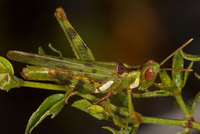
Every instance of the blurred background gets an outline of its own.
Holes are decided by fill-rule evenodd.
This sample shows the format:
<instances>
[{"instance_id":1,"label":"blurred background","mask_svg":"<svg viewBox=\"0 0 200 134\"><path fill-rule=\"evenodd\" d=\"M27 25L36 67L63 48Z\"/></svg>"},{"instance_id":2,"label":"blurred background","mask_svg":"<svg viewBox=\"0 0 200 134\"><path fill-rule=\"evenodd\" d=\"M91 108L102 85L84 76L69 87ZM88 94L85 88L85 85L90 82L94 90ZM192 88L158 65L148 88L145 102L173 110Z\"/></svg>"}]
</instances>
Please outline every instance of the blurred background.
<instances>
[{"instance_id":1,"label":"blurred background","mask_svg":"<svg viewBox=\"0 0 200 134\"><path fill-rule=\"evenodd\" d=\"M124 62L133 65L141 64L150 59L160 62L175 50L182 44L191 38L195 40L188 46L184 50L189 53L194 54L200 54L200 0L194 0L190 1L186 0L177 1L171 0L124 0L126 1L114 0L41 0L28 1L22 0L0 0L0 55L6 57L7 51L11 49L32 52L37 52L38 46L42 46L47 52L51 52L47 46L50 42L57 50L62 50L64 56L73 57L73 54L65 37L53 14L57 7L63 7L67 14L68 18L74 27L92 51L96 59L102 61L107 61ZM38 90L29 88L21 88L19 89L13 89L8 92L0 91L0 133L5 134L23 134L27 123L30 116L37 108L44 99L55 92L51 91ZM49 118L45 119L39 126L35 128L32 134L77 134L81 133L94 134L105 134L110 133L106 130L100 128L106 125L113 127L113 124L107 121L98 121L85 113L66 105L60 114L52 120ZM183 115L179 108L173 109L174 99L170 97L164 98L142 99L134 99L135 110L147 116L152 116L161 117L182 119ZM137 134L166 134L178 132L183 129L179 127L173 127L158 125L142 125ZM190 79L183 92L184 99L189 102L199 90L198 86L198 82L191 74ZM17 76L24 65L12 61ZM194 68L196 72L200 73L199 64L195 64ZM170 67L171 60L164 66ZM199 132L192 131L194 134Z\"/></svg>"}]
</instances>

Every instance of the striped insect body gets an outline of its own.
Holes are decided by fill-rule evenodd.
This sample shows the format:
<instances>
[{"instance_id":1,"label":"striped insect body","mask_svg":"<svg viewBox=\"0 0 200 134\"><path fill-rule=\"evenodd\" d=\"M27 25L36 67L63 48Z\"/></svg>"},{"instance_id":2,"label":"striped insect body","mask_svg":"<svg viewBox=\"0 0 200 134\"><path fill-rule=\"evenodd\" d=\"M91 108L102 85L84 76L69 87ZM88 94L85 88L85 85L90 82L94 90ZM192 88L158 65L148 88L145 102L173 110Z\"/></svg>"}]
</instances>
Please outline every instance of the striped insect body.
<instances>
[{"instance_id":1,"label":"striped insect body","mask_svg":"<svg viewBox=\"0 0 200 134\"><path fill-rule=\"evenodd\" d=\"M67 86L72 84L76 87L80 87L84 88L88 92L89 91L94 93L105 92L109 90L116 92L120 91L126 88L133 89L139 87L139 89L144 90L151 86L159 70L159 64L153 61L151 62L146 62L144 65L135 67L122 63L117 64L117 63L109 63L104 62L104 63L93 61L84 61L73 59L62 58L44 55L41 55L23 52L17 51L8 51L8 57L17 61L37 66L28 66L27 68L23 69L22 74L30 80L40 80L57 81L62 81L60 82L67 85ZM40 79L36 76L42 76ZM95 74L94 72L95 69ZM113 88L118 88L116 89Z\"/></svg>"}]
</instances>

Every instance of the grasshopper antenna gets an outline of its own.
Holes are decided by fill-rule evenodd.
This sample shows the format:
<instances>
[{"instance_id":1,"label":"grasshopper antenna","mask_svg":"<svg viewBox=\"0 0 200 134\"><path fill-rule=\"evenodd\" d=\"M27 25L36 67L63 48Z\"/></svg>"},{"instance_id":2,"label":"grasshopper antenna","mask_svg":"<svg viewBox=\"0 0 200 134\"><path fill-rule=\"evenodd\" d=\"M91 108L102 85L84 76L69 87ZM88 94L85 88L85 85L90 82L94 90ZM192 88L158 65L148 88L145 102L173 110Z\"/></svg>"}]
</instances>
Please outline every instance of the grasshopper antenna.
<instances>
[{"instance_id":1,"label":"grasshopper antenna","mask_svg":"<svg viewBox=\"0 0 200 134\"><path fill-rule=\"evenodd\" d=\"M175 71L185 71L189 72L194 71L192 69L178 68L162 68L164 69L160 69L160 71L164 70Z\"/></svg>"},{"instance_id":2,"label":"grasshopper antenna","mask_svg":"<svg viewBox=\"0 0 200 134\"><path fill-rule=\"evenodd\" d=\"M166 58L160 63L160 67L162 65L174 55L179 51L190 43L193 39L192 37L191 39L186 42L180 47L170 55Z\"/></svg>"}]
</instances>

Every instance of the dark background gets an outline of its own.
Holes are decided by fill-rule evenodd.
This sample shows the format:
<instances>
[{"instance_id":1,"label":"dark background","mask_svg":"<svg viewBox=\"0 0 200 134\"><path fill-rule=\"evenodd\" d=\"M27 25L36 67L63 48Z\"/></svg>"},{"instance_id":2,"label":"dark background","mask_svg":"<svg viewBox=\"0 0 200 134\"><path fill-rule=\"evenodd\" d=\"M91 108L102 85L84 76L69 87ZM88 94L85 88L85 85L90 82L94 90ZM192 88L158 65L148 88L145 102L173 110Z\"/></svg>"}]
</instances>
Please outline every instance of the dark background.
<instances>
[{"instance_id":1,"label":"dark background","mask_svg":"<svg viewBox=\"0 0 200 134\"><path fill-rule=\"evenodd\" d=\"M69 57L73 57L71 49L64 35L53 14L56 8L60 6L64 8L70 21L80 35L93 52L97 60L106 61L125 62L132 65L142 64L149 59L153 59L160 62L175 50L182 44L191 38L195 39L184 51L194 54L200 54L200 1L196 0L189 1L187 0L135 0L131 1L101 0L36 0L32 1L22 0L0 0L0 55L6 58L6 52L11 49L33 52L37 52L37 47L42 46L48 53L50 51L47 46L50 42L56 48L62 51L65 56ZM18 89L13 89L8 92L0 91L0 133L5 134L20 134L24 133L26 124L30 116L37 108L44 99L55 92L51 91L38 90L29 88L22 88ZM56 118L52 120L48 118L43 121L39 126L34 129L33 134L76 134L81 133L94 134L110 133L100 127L108 125L112 127L112 123L105 121L99 121L91 117L85 113L66 105L62 112ZM168 113L174 110L173 108L174 98L166 97L168 98L141 99L134 99L136 110L147 116L168 117ZM183 93L184 99L190 101L198 91L198 82L191 77ZM16 62L12 62L15 68L16 75L18 76L21 69L24 65ZM143 125L138 133L145 134L142 130L149 126ZM194 70L200 73L198 64L195 64ZM154 129L151 133L157 134L162 133ZM170 67L170 61L166 66Z\"/></svg>"}]
</instances>

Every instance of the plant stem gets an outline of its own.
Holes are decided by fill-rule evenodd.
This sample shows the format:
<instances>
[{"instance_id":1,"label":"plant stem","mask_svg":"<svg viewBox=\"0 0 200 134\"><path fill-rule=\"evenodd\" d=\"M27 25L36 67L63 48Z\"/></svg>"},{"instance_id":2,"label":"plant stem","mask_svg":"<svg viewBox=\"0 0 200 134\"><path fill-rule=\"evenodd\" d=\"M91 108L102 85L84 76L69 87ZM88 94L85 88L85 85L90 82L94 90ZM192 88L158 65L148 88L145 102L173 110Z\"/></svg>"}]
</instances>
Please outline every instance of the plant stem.
<instances>
[{"instance_id":1,"label":"plant stem","mask_svg":"<svg viewBox=\"0 0 200 134\"><path fill-rule=\"evenodd\" d=\"M151 117L147 117L143 116L142 119L142 123L148 123L159 124L174 125L181 126L185 127L185 120L181 120L169 119L157 118Z\"/></svg>"},{"instance_id":2,"label":"plant stem","mask_svg":"<svg viewBox=\"0 0 200 134\"><path fill-rule=\"evenodd\" d=\"M156 118L152 117L147 117L143 116L142 119L142 123L147 123L158 124L173 125L185 127L185 123L186 121L185 120L181 120L169 119ZM200 123L198 122L193 122L193 127L191 128L195 129L200 130Z\"/></svg>"},{"instance_id":3,"label":"plant stem","mask_svg":"<svg viewBox=\"0 0 200 134\"><path fill-rule=\"evenodd\" d=\"M179 94L174 96L176 99L184 114L186 118L190 117L191 115L189 112L189 111L183 100L182 96Z\"/></svg>"},{"instance_id":4,"label":"plant stem","mask_svg":"<svg viewBox=\"0 0 200 134\"><path fill-rule=\"evenodd\" d=\"M199 130L200 130L200 123L198 122L193 122L193 128Z\"/></svg>"},{"instance_id":5,"label":"plant stem","mask_svg":"<svg viewBox=\"0 0 200 134\"><path fill-rule=\"evenodd\" d=\"M21 86L26 87L28 87L37 88L50 90L63 91L68 91L71 89L69 88L64 86L52 84L41 83L37 82L23 81L23 85Z\"/></svg>"},{"instance_id":6,"label":"plant stem","mask_svg":"<svg viewBox=\"0 0 200 134\"><path fill-rule=\"evenodd\" d=\"M141 118L142 122L140 123L145 123L158 124L173 125L185 127L186 120L180 120L172 119L158 118L150 117L142 116ZM128 111L128 110L124 108L116 107L115 105L111 104L111 109L116 112L117 112L121 115L126 117L129 116ZM200 123L198 122L193 122L193 127L191 128L195 129L200 130Z\"/></svg>"},{"instance_id":7,"label":"plant stem","mask_svg":"<svg viewBox=\"0 0 200 134\"><path fill-rule=\"evenodd\" d=\"M128 89L127 89L128 103L128 112L130 116L134 110L134 108L132 102L132 95L131 97L132 90Z\"/></svg>"}]
</instances>

